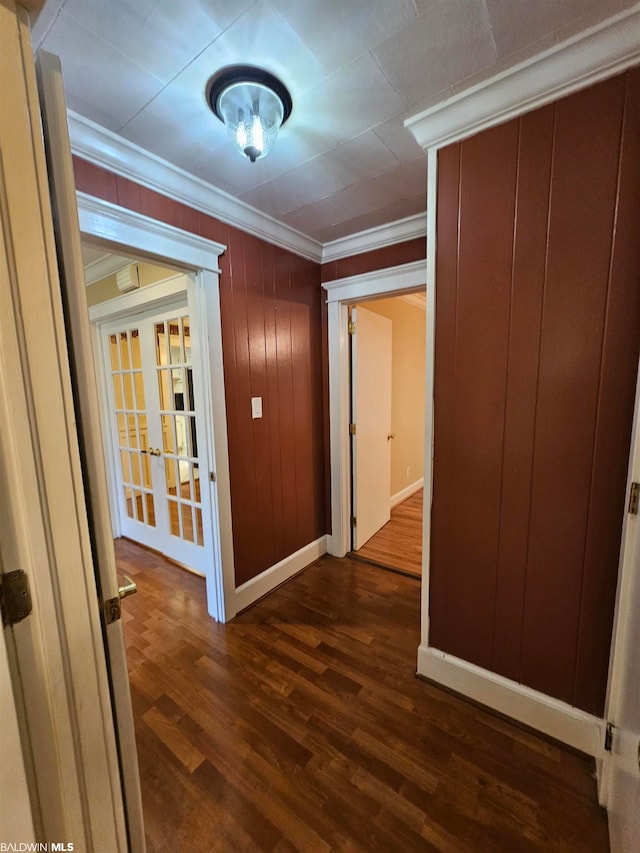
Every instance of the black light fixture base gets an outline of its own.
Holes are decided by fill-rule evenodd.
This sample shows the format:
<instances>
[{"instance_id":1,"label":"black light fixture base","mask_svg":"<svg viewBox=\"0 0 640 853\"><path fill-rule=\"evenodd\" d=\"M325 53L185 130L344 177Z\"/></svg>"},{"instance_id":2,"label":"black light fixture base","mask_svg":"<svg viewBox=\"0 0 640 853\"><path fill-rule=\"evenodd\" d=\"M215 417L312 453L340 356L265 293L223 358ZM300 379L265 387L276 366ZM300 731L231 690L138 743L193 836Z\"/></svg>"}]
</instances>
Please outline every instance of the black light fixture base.
<instances>
[{"instance_id":1,"label":"black light fixture base","mask_svg":"<svg viewBox=\"0 0 640 853\"><path fill-rule=\"evenodd\" d=\"M272 90L282 102L284 114L282 124L286 122L292 112L292 98L286 86L273 74L255 66L237 64L222 68L209 79L206 89L206 97L211 109L219 120L224 121L219 110L219 100L224 91L231 85L237 83L253 83L260 84Z\"/></svg>"}]
</instances>

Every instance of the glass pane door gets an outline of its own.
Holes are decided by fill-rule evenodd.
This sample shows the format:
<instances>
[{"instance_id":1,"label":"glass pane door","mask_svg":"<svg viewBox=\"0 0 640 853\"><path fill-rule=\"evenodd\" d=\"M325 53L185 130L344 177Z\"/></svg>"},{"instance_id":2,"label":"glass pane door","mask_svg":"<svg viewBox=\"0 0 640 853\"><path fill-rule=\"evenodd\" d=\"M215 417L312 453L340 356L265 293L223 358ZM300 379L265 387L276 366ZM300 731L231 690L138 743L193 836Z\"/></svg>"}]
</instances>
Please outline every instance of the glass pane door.
<instances>
[{"instance_id":1,"label":"glass pane door","mask_svg":"<svg viewBox=\"0 0 640 853\"><path fill-rule=\"evenodd\" d=\"M170 532L172 536L200 547L204 545L198 448L191 351L190 323L187 316L169 318L154 323L154 344L164 463L164 499L167 504Z\"/></svg>"},{"instance_id":2,"label":"glass pane door","mask_svg":"<svg viewBox=\"0 0 640 853\"><path fill-rule=\"evenodd\" d=\"M192 336L187 307L161 312L149 312L118 324L106 326L104 332L105 355L108 371L108 395L110 407L113 454L122 534L152 548L197 571L204 571L212 540L208 469L203 453L205 442L199 442L197 405L198 389L192 358Z\"/></svg>"},{"instance_id":3,"label":"glass pane door","mask_svg":"<svg viewBox=\"0 0 640 853\"><path fill-rule=\"evenodd\" d=\"M152 483L147 422L147 416L140 344L140 329L137 324L111 332L108 336L110 398L112 402L113 433L119 491L118 502L126 519L138 524L155 528L155 500ZM127 523L127 536L132 531Z\"/></svg>"}]
</instances>

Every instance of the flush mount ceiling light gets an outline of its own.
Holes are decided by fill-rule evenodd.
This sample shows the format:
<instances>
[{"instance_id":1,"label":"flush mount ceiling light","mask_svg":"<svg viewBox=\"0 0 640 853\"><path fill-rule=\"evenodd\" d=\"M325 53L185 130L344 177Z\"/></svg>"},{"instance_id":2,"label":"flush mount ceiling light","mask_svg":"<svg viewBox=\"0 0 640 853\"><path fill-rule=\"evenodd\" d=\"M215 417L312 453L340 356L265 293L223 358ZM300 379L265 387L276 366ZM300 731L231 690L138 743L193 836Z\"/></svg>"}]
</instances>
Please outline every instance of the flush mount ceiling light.
<instances>
[{"instance_id":1,"label":"flush mount ceiling light","mask_svg":"<svg viewBox=\"0 0 640 853\"><path fill-rule=\"evenodd\" d=\"M208 81L206 93L208 102L215 115L224 123L237 150L253 162L267 155L274 143L281 125L285 123L291 113L292 103L290 93L280 80L268 72L256 67L244 65L232 65L219 70Z\"/></svg>"}]
</instances>

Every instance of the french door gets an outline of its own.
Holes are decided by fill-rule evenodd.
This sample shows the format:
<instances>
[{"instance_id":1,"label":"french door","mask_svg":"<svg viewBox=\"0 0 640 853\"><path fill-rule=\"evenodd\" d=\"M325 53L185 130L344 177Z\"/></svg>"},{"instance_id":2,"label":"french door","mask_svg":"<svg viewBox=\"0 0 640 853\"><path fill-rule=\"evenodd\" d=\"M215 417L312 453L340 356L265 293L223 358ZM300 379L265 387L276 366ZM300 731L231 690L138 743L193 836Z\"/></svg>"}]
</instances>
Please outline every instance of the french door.
<instances>
[{"instance_id":1,"label":"french door","mask_svg":"<svg viewBox=\"0 0 640 853\"><path fill-rule=\"evenodd\" d=\"M212 532L206 442L197 440L203 433L199 387L194 378L191 342L191 329L187 306L153 310L103 325L102 331L112 447L121 533L202 574L211 558Z\"/></svg>"}]
</instances>

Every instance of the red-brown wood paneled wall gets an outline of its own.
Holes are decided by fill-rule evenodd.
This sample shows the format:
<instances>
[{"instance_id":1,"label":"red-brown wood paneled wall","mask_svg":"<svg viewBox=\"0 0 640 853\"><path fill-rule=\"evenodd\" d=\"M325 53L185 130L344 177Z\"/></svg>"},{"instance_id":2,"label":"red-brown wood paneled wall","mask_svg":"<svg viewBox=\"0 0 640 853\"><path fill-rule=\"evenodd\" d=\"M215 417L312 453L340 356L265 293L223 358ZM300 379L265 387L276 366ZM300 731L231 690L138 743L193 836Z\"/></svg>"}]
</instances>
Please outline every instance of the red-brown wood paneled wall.
<instances>
[{"instance_id":1,"label":"red-brown wood paneled wall","mask_svg":"<svg viewBox=\"0 0 640 853\"><path fill-rule=\"evenodd\" d=\"M342 278L374 271L408 263L426 258L426 237L420 237L377 249L364 252L324 263L321 269L321 279L323 283Z\"/></svg>"},{"instance_id":2,"label":"red-brown wood paneled wall","mask_svg":"<svg viewBox=\"0 0 640 853\"><path fill-rule=\"evenodd\" d=\"M221 259L220 291L236 582L238 586L326 533L324 386L323 376L320 266L250 235L180 203L80 159L73 158L77 189L228 246ZM251 396L263 397L263 419L251 419Z\"/></svg>"},{"instance_id":3,"label":"red-brown wood paneled wall","mask_svg":"<svg viewBox=\"0 0 640 853\"><path fill-rule=\"evenodd\" d=\"M438 165L434 479L430 587L430 645L598 715L603 714L640 340L640 71L633 70L440 151Z\"/></svg>"}]
</instances>

